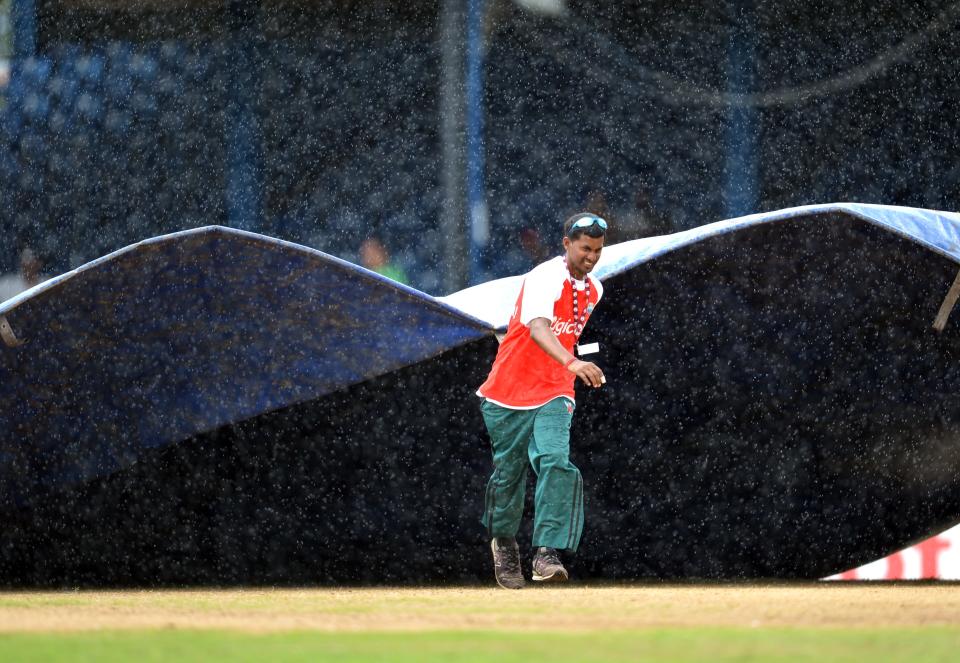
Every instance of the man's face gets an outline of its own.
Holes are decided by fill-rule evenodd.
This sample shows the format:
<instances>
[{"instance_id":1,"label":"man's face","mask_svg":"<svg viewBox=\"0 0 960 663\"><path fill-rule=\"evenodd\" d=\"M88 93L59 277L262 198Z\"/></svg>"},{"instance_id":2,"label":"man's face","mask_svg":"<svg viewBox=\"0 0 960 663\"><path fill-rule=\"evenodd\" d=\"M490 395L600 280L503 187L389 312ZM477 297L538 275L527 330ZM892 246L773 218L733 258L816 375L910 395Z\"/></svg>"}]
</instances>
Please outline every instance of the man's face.
<instances>
[{"instance_id":1,"label":"man's face","mask_svg":"<svg viewBox=\"0 0 960 663\"><path fill-rule=\"evenodd\" d=\"M385 249L380 242L374 239L367 239L361 244L360 251L361 264L368 268L379 268L384 266L388 261Z\"/></svg>"},{"instance_id":2,"label":"man's face","mask_svg":"<svg viewBox=\"0 0 960 663\"><path fill-rule=\"evenodd\" d=\"M604 237L590 237L582 233L577 239L573 240L564 236L563 243L566 252L567 263L573 275L582 277L593 269L600 257L604 243Z\"/></svg>"}]
</instances>

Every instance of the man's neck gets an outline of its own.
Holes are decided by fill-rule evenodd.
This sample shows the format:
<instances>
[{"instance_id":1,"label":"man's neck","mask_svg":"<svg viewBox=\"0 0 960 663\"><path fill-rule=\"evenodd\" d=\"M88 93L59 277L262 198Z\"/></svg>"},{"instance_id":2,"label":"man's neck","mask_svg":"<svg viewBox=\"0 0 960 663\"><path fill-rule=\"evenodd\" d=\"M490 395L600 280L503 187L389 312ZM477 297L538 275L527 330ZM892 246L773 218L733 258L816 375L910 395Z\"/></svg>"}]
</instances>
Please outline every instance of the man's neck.
<instances>
[{"instance_id":1,"label":"man's neck","mask_svg":"<svg viewBox=\"0 0 960 663\"><path fill-rule=\"evenodd\" d=\"M578 281L584 280L586 273L581 273L568 266L568 272L571 276L573 278Z\"/></svg>"},{"instance_id":2,"label":"man's neck","mask_svg":"<svg viewBox=\"0 0 960 663\"><path fill-rule=\"evenodd\" d=\"M564 263L568 271L572 278L579 281L584 279L586 275L585 273L581 273L575 270L566 256L563 256Z\"/></svg>"}]
</instances>

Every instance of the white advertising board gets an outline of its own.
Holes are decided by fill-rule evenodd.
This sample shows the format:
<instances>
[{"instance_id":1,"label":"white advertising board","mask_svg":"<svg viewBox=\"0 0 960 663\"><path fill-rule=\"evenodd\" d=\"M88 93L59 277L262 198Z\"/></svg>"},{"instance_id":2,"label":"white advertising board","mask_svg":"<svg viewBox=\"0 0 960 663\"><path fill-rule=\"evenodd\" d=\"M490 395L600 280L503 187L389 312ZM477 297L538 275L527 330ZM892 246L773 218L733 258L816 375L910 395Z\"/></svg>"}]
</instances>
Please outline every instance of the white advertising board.
<instances>
[{"instance_id":1,"label":"white advertising board","mask_svg":"<svg viewBox=\"0 0 960 663\"><path fill-rule=\"evenodd\" d=\"M894 553L886 557L836 575L830 576L825 580L914 580L927 579L960 580L960 524L913 546Z\"/></svg>"}]
</instances>

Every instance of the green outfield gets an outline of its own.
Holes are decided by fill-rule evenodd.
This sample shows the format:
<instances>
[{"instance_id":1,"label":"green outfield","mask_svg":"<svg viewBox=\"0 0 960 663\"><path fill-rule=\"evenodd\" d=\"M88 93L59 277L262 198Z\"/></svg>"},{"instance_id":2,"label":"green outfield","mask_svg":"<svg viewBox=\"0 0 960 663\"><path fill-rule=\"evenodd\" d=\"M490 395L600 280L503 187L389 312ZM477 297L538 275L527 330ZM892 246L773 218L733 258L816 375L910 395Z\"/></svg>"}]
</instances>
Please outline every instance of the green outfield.
<instances>
[{"instance_id":1,"label":"green outfield","mask_svg":"<svg viewBox=\"0 0 960 663\"><path fill-rule=\"evenodd\" d=\"M0 593L0 661L376 661L572 661L954 661L960 648L960 587L952 584L845 585L820 583L805 585L671 585L534 588L515 593L484 588L225 590Z\"/></svg>"},{"instance_id":2,"label":"green outfield","mask_svg":"<svg viewBox=\"0 0 960 663\"><path fill-rule=\"evenodd\" d=\"M17 634L0 636L0 661L73 661L340 661L346 663L435 661L525 663L545 661L556 663L660 661L812 661L823 663L830 661L870 662L883 661L957 661L960 639L957 629L859 629L848 631L821 629L790 629L694 628L690 627L572 634L549 632L527 633L503 632L341 633L294 632L256 635L217 631L175 631L165 630L56 634Z\"/></svg>"}]
</instances>

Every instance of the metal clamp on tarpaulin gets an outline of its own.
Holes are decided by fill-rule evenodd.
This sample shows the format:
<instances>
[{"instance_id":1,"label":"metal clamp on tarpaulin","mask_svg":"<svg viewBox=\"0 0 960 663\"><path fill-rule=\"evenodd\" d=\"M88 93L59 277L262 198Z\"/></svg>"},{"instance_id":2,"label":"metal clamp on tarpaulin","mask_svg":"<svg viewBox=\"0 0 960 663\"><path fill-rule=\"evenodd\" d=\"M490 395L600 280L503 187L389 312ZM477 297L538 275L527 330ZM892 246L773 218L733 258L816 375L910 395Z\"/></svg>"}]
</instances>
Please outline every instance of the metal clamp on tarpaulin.
<instances>
[{"instance_id":1,"label":"metal clamp on tarpaulin","mask_svg":"<svg viewBox=\"0 0 960 663\"><path fill-rule=\"evenodd\" d=\"M942 332L945 327L948 317L955 305L960 294L960 271L944 299L932 327L938 332Z\"/></svg>"},{"instance_id":2,"label":"metal clamp on tarpaulin","mask_svg":"<svg viewBox=\"0 0 960 663\"><path fill-rule=\"evenodd\" d=\"M24 341L19 340L13 330L6 318L4 316L0 316L0 338L10 347L17 347L24 344Z\"/></svg>"}]
</instances>

